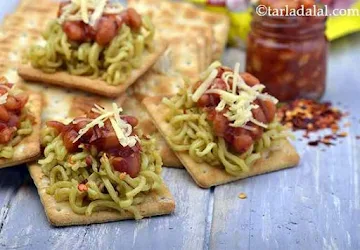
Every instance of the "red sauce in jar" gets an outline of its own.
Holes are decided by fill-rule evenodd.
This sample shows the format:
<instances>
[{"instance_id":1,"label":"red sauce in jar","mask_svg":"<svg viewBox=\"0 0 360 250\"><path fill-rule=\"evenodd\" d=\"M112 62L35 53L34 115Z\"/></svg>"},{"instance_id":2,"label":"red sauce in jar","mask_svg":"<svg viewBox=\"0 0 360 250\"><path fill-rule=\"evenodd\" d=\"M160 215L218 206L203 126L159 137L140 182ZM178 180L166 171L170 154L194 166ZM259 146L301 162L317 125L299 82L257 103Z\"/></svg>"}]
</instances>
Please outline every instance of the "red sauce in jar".
<instances>
[{"instance_id":1,"label":"red sauce in jar","mask_svg":"<svg viewBox=\"0 0 360 250\"><path fill-rule=\"evenodd\" d=\"M103 152L108 155L111 164L116 171L128 173L133 178L137 176L140 171L140 165L141 161L140 156L141 147L138 141L132 148L128 146L124 147L120 144L113 128L109 120L105 121L105 125L101 128L97 125L90 129L78 140L74 144L74 140L79 136L79 131L95 118L99 115L93 112L89 112L86 117L80 117L75 119L70 124L66 125L57 121L47 121L47 126L55 128L61 135L65 146L68 152L72 153L81 151L80 144L84 145L84 147L89 149L91 146L95 146L99 152ZM121 116L121 118L133 127L134 127L138 124L138 120L134 117L130 116ZM87 158L86 163L91 167L91 158Z\"/></svg>"},{"instance_id":2,"label":"red sauce in jar","mask_svg":"<svg viewBox=\"0 0 360 250\"><path fill-rule=\"evenodd\" d=\"M325 90L326 78L328 43L325 36L325 25L326 17L316 16L261 16L253 14L252 29L248 38L248 42L246 64L246 70L258 78L267 87L267 91L281 101L287 101L298 98L318 99L322 96ZM277 0L263 0L258 4L263 4L270 7L275 14L275 11L283 8L287 5L288 10L301 8L310 9L317 9L313 0L297 0L291 1Z\"/></svg>"},{"instance_id":3,"label":"red sauce in jar","mask_svg":"<svg viewBox=\"0 0 360 250\"><path fill-rule=\"evenodd\" d=\"M80 43L96 41L100 46L105 46L111 42L111 41L118 33L118 32L124 23L133 30L139 30L142 24L142 20L140 15L133 8L129 8L118 14L105 14L98 20L97 24L93 27L87 24L82 21L65 21L62 26L63 30L66 34L69 40ZM68 1L60 4L58 13L58 17L60 17L63 11L63 7L71 3Z\"/></svg>"},{"instance_id":4,"label":"red sauce in jar","mask_svg":"<svg viewBox=\"0 0 360 250\"><path fill-rule=\"evenodd\" d=\"M207 112L207 120L212 123L213 130L215 135L223 138L233 151L240 154L245 152L253 145L255 141L260 139L263 133L263 128L249 121L246 125L252 129L252 130L241 128L243 127L231 127L228 119L225 115L227 108L220 112L214 110L221 100L218 94L207 93L202 95L196 104ZM258 98L253 102L260 107L252 110L253 117L257 120L265 124L272 122L275 116L276 108L275 104L269 100L262 100ZM226 84L221 77L225 71L230 71L231 69L223 67L217 67L218 74L209 87L209 89L215 89L226 90ZM240 75L244 81L249 86L253 86L260 83L258 79L248 73L241 73ZM202 82L198 82L195 86L195 90ZM232 83L230 80L230 90L232 87ZM237 89L239 94L241 90Z\"/></svg>"}]
</instances>

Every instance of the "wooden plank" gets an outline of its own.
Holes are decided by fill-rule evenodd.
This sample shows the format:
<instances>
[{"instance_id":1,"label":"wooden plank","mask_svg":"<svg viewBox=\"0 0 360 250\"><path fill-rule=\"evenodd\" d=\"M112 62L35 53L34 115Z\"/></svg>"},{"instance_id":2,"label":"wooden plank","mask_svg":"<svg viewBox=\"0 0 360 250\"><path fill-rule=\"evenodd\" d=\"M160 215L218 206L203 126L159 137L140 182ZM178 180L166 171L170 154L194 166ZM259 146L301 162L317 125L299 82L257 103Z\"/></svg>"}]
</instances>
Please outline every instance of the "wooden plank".
<instances>
[{"instance_id":1,"label":"wooden plank","mask_svg":"<svg viewBox=\"0 0 360 250\"><path fill-rule=\"evenodd\" d=\"M94 245L95 249L107 248L114 249L118 249L121 245L121 249L203 249L206 221L207 207L210 191L198 188L184 169L164 169L164 177L176 201L176 209L174 215L146 219L137 222L129 221L118 223L113 223L102 225L96 225L89 228L84 241L93 241L101 234L102 241L95 241Z\"/></svg>"},{"instance_id":2,"label":"wooden plank","mask_svg":"<svg viewBox=\"0 0 360 250\"><path fill-rule=\"evenodd\" d=\"M27 171L23 165L18 167L6 168L0 170L0 233L3 226L6 221L7 221L10 207L11 207L11 203L18 189L24 180L24 177ZM0 245L1 247L1 242Z\"/></svg>"},{"instance_id":3,"label":"wooden plank","mask_svg":"<svg viewBox=\"0 0 360 250\"><path fill-rule=\"evenodd\" d=\"M45 249L51 247L51 249L76 249L80 248L89 249L120 249L128 249L132 248L139 249L202 249L204 244L208 200L210 195L210 191L198 188L184 169L164 169L164 176L176 200L176 211L173 215L150 218L139 221L126 221L94 225L59 228L51 227L47 221L37 194L37 190L31 182L22 186L14 198L0 234L0 245L7 248L17 248L24 249L28 248L39 249Z\"/></svg>"},{"instance_id":4,"label":"wooden plank","mask_svg":"<svg viewBox=\"0 0 360 250\"><path fill-rule=\"evenodd\" d=\"M296 146L302 158L300 165L296 168L253 178L224 186L220 186L215 189L213 220L210 243L210 249L360 249L360 193L359 189L360 161L360 141L355 138L360 135L360 81L359 76L360 34L356 34L332 43L329 63L328 86L324 100L330 100L345 111L351 111L350 117L344 119L344 123L350 120L352 127L342 129L349 133L348 137L338 141L337 145L329 148L308 146L305 141L295 141ZM243 54L237 54L230 50L232 56L226 58L230 66L239 59L245 58ZM242 200L236 197L241 192L248 193L248 199ZM297 133L297 138L301 137L301 133Z\"/></svg>"}]
</instances>

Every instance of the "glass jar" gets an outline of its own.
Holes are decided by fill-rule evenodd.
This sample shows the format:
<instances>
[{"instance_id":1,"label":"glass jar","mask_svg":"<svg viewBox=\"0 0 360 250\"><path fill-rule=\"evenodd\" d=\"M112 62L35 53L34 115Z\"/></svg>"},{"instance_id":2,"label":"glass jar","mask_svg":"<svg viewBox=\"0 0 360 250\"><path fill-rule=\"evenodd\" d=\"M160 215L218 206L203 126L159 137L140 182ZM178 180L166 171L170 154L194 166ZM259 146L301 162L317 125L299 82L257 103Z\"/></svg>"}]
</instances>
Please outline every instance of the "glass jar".
<instances>
[{"instance_id":1,"label":"glass jar","mask_svg":"<svg viewBox=\"0 0 360 250\"><path fill-rule=\"evenodd\" d=\"M328 42L325 36L325 27L326 17L306 16L261 16L253 14L252 29L248 37L246 65L246 71L256 76L267 88L267 92L276 97L281 101L287 101L298 98L319 99L324 93L326 82L326 77L328 46Z\"/></svg>"}]
</instances>

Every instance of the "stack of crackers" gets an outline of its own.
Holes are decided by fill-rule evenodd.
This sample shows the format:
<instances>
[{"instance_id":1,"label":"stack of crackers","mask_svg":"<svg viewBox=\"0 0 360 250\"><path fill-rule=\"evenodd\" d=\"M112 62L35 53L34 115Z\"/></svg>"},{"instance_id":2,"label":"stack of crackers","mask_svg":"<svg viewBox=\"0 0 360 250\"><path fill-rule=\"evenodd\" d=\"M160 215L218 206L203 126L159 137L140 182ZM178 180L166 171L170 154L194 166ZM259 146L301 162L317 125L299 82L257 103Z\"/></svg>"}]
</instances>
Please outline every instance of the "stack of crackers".
<instances>
[{"instance_id":1,"label":"stack of crackers","mask_svg":"<svg viewBox=\"0 0 360 250\"><path fill-rule=\"evenodd\" d=\"M183 79L197 79L198 75L202 72L214 61L220 59L226 44L229 28L229 21L227 16L211 12L211 13L197 8L192 4L181 2L173 2L157 0L128 0L128 6L135 8L139 13L149 15L157 29L157 35L169 43L165 58L170 62L157 65L140 79L137 82L129 91L130 95L136 98L130 98L124 105L125 110L130 114L135 115L141 113L140 120L140 125L142 128L152 132L160 141L159 145L165 166L176 167L182 167L181 163L175 155L169 148L163 138L157 131L146 111L140 103L145 97L154 96L175 95L183 85ZM167 75L161 73L161 66L166 68Z\"/></svg>"},{"instance_id":2,"label":"stack of crackers","mask_svg":"<svg viewBox=\"0 0 360 250\"><path fill-rule=\"evenodd\" d=\"M141 14L146 14L150 16L156 28L156 39L169 43L167 49L151 69L146 68L147 72L140 77L125 93L112 96L99 92L63 85L64 89L58 86L62 84L45 85L32 78L31 84L18 76L18 66L23 63L23 53L33 44L40 44L45 43L41 35L45 28L48 21L56 17L59 6L59 1L51 0L39 0L35 2L30 0L21 0L15 12L6 16L0 28L0 75L6 77L10 83L15 83L25 90L41 93L43 102L36 105L39 114L42 105L42 113L36 122L37 126L36 140L38 143L40 135L38 131L42 121L53 120L61 120L66 121L83 114L91 108L94 103L109 109L113 103L123 106L125 113L132 114L140 119L140 128L147 134L152 134L157 140L165 166L176 167L182 167L181 163L168 146L163 138L154 125L141 103L145 97L154 96L173 95L183 86L184 78L196 78L214 60L220 58L226 44L229 22L227 16L205 12L187 3L179 3L157 0L129 0L128 5L134 8ZM45 189L48 184L36 162L29 165L30 173L38 189L41 200L44 205L46 213L51 223L58 226L78 224L85 224L124 219L132 217L129 213L119 214L115 212L102 212L90 217L74 214L68 205L58 204L53 197L46 194ZM151 196L139 208L142 216L151 216L170 213L174 210L174 201L166 187L164 193ZM19 158L18 164L24 162ZM38 144L36 154L40 149ZM22 153L22 157L27 155ZM1 165L5 167L9 165Z\"/></svg>"},{"instance_id":3,"label":"stack of crackers","mask_svg":"<svg viewBox=\"0 0 360 250\"><path fill-rule=\"evenodd\" d=\"M220 58L226 44L229 27L229 21L227 16L202 10L189 3L185 3L156 0L128 0L128 6L136 9L139 13L149 15L156 28L156 38L168 43L167 50L153 68L144 74L132 87L128 89L127 94L116 98L116 102L121 104L127 96L127 100L123 105L126 113L140 117L140 127L147 132L152 132L158 139L165 166L176 167L183 167L178 159L172 152L156 129L141 103L145 97L152 96L174 95L183 84L183 78L194 79L213 61ZM42 43L41 34L45 28L47 21L52 19L56 16L58 9L58 2L53 0L38 0L35 5L32 0L22 0L14 13L6 16L0 30L0 74L8 78L10 82L16 82L24 84L28 88L40 91L46 88L45 97L45 110L42 116L52 115L44 118L68 118L80 113L76 110L87 103L100 103L105 106L113 101L96 95L87 94L76 90L66 90L52 86L36 85L29 85L17 75L17 65L21 62L23 53L31 43ZM61 112L54 117L54 109L60 104L64 107ZM61 103L54 104L54 99Z\"/></svg>"}]
</instances>

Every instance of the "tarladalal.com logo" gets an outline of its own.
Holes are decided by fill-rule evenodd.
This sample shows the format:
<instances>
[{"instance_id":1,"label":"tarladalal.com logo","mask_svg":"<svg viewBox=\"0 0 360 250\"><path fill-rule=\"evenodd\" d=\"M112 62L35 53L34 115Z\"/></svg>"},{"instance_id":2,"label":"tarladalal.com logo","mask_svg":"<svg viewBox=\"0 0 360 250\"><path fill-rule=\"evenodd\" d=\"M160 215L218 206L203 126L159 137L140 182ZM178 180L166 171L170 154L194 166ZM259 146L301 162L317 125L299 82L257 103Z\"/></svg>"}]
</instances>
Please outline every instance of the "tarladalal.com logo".
<instances>
[{"instance_id":1,"label":"tarladalal.com logo","mask_svg":"<svg viewBox=\"0 0 360 250\"><path fill-rule=\"evenodd\" d=\"M330 10L327 5L320 7L315 5L311 8L307 8L303 5L299 8L295 9L291 8L287 5L280 9L276 8L271 8L270 6L262 5L258 5L255 10L256 14L260 16L274 16L272 17L281 16L318 16L360 16L360 9L342 9L336 8Z\"/></svg>"}]
</instances>

